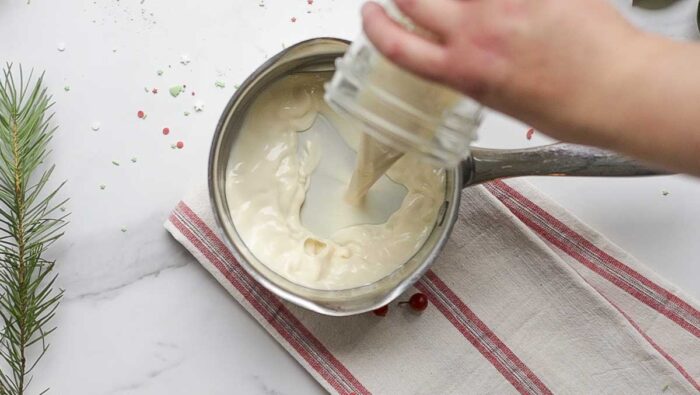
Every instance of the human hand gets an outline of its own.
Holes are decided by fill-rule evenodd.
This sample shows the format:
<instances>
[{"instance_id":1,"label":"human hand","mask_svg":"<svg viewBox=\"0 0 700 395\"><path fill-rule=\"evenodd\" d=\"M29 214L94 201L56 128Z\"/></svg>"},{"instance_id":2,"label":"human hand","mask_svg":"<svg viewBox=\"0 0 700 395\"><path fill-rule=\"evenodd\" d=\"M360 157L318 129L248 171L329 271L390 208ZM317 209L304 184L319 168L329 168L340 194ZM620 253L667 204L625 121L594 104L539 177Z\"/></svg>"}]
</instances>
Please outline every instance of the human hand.
<instances>
[{"instance_id":1,"label":"human hand","mask_svg":"<svg viewBox=\"0 0 700 395\"><path fill-rule=\"evenodd\" d=\"M631 79L638 64L646 60L639 52L650 51L645 35L634 29L604 0L395 0L396 6L417 25L430 33L431 38L407 30L390 18L380 5L368 2L363 8L364 30L377 49L396 64L427 78L454 87L488 106L520 119L558 139L605 146L615 145L610 141L619 138L610 132L608 113L617 95L629 95L624 81Z\"/></svg>"}]
</instances>

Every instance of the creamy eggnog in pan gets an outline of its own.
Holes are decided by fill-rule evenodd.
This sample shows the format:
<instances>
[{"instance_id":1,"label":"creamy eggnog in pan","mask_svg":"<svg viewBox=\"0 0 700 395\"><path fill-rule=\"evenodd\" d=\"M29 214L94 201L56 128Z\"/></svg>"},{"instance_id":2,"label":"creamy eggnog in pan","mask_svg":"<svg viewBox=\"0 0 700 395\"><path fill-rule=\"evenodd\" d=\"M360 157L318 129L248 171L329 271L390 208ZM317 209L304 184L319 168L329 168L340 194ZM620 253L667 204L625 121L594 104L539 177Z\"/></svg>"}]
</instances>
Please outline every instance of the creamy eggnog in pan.
<instances>
[{"instance_id":1,"label":"creamy eggnog in pan","mask_svg":"<svg viewBox=\"0 0 700 395\"><path fill-rule=\"evenodd\" d=\"M410 154L391 159L366 149L382 149L363 137L358 125L332 111L323 100L323 86L331 75L306 73L287 76L271 84L250 106L232 151L226 179L226 192L230 213L236 230L249 249L262 263L291 281L310 288L334 290L353 288L375 282L399 268L419 250L432 230L445 195L445 172ZM356 158L363 161L357 169L365 169L366 175L355 175L353 182L365 185L379 179L364 198L356 195L349 203L345 198L355 165L355 153L362 147L364 154ZM387 160L392 162L385 176L376 173L375 169L385 170ZM386 163L366 163L373 160Z\"/></svg>"}]
</instances>

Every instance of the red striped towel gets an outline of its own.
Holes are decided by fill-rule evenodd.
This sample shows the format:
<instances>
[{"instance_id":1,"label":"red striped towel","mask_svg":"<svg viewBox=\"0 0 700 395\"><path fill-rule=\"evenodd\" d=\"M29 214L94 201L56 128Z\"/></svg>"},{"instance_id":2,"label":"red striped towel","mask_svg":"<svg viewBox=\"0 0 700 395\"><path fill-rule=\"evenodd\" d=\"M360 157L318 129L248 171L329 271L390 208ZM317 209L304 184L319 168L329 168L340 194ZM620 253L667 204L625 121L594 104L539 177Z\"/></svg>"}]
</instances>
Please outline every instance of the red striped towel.
<instances>
[{"instance_id":1,"label":"red striped towel","mask_svg":"<svg viewBox=\"0 0 700 395\"><path fill-rule=\"evenodd\" d=\"M401 300L417 290L426 294L431 306L420 315L392 304L386 318L368 314L341 318L325 317L283 302L255 282L239 265L225 245L211 213L207 192L203 189L180 202L164 226L329 392L340 394L426 394L509 393L536 394L563 393L700 393L700 310L688 298L524 182L499 181L465 190L459 219L449 243L432 269Z\"/></svg>"}]
</instances>

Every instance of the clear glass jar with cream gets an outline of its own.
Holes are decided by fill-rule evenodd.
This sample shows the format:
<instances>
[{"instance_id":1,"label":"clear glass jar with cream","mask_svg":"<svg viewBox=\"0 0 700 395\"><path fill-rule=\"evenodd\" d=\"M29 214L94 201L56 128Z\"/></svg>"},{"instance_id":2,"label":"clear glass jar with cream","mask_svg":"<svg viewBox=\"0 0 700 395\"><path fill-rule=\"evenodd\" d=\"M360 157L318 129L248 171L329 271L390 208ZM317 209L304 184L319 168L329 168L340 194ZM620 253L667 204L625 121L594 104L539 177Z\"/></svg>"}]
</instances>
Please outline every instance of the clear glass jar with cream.
<instances>
[{"instance_id":1,"label":"clear glass jar with cream","mask_svg":"<svg viewBox=\"0 0 700 395\"><path fill-rule=\"evenodd\" d=\"M352 44L344 56L336 61L336 71L332 80L326 87L326 100L336 111L353 117L363 122L366 133L395 150L403 152L417 152L436 165L443 167L454 167L467 156L481 119L482 108L477 102L446 86L431 82L399 68L381 55L362 33ZM396 8L391 0L384 3L388 13L409 29L416 29Z\"/></svg>"}]
</instances>

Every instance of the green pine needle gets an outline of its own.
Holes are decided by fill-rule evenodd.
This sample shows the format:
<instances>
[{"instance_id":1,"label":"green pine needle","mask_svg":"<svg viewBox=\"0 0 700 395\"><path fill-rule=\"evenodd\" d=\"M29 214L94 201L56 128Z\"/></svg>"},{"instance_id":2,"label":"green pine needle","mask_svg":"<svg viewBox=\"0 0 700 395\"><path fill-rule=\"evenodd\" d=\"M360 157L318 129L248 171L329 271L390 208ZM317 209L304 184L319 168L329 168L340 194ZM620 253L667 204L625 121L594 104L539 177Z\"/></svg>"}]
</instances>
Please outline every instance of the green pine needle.
<instances>
[{"instance_id":1,"label":"green pine needle","mask_svg":"<svg viewBox=\"0 0 700 395\"><path fill-rule=\"evenodd\" d=\"M31 381L31 372L48 349L47 336L56 329L50 325L64 291L55 289L54 262L42 258L48 247L62 235L67 215L58 213L65 200L56 202L56 197L63 184L56 189L46 190L54 167L43 168L48 154L48 145L55 129L50 126L52 115L48 113L53 104L43 85L43 75L33 82L32 73L26 78L20 66L17 78L13 73L13 66L8 63L0 76L0 326L0 395L24 394Z\"/></svg>"}]
</instances>

